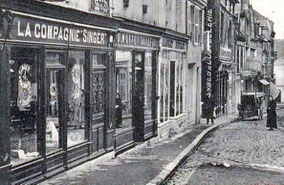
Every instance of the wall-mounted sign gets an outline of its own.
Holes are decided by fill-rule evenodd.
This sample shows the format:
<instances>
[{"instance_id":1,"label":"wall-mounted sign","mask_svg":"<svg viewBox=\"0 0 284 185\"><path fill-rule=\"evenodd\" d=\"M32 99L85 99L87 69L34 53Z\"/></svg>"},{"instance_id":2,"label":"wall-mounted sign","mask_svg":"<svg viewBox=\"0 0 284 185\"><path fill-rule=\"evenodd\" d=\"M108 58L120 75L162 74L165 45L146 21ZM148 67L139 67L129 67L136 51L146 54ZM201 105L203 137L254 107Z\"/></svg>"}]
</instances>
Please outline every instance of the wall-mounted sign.
<instances>
[{"instance_id":1,"label":"wall-mounted sign","mask_svg":"<svg viewBox=\"0 0 284 185\"><path fill-rule=\"evenodd\" d=\"M109 0L91 0L90 5L90 11L92 11L106 14L109 13Z\"/></svg>"},{"instance_id":2,"label":"wall-mounted sign","mask_svg":"<svg viewBox=\"0 0 284 185\"><path fill-rule=\"evenodd\" d=\"M185 50L186 48L186 43L184 42L174 40L170 39L163 38L162 41L162 46L166 48L170 48L174 49Z\"/></svg>"},{"instance_id":3,"label":"wall-mounted sign","mask_svg":"<svg viewBox=\"0 0 284 185\"><path fill-rule=\"evenodd\" d=\"M232 60L232 50L230 49L221 47L220 50L220 58L221 60L225 60L229 61Z\"/></svg>"},{"instance_id":4,"label":"wall-mounted sign","mask_svg":"<svg viewBox=\"0 0 284 185\"><path fill-rule=\"evenodd\" d=\"M186 44L187 43L183 42L176 41L176 43L175 48L178 49L185 50L186 48Z\"/></svg>"},{"instance_id":5,"label":"wall-mounted sign","mask_svg":"<svg viewBox=\"0 0 284 185\"><path fill-rule=\"evenodd\" d=\"M80 45L92 45L107 46L107 33L103 31L91 29L83 27L75 26L68 24L63 24L54 22L31 18L23 17L15 17L13 23L11 32L10 37L13 40L21 40L28 41L49 43L56 44L56 43L67 44Z\"/></svg>"},{"instance_id":6,"label":"wall-mounted sign","mask_svg":"<svg viewBox=\"0 0 284 185\"><path fill-rule=\"evenodd\" d=\"M169 39L165 39L163 38L162 42L162 46L165 47L170 48L174 48L174 41Z\"/></svg>"},{"instance_id":7,"label":"wall-mounted sign","mask_svg":"<svg viewBox=\"0 0 284 185\"><path fill-rule=\"evenodd\" d=\"M137 46L146 47L159 48L159 39L154 37L143 35L139 35L128 33L118 33L117 36L117 43L122 45Z\"/></svg>"}]
</instances>

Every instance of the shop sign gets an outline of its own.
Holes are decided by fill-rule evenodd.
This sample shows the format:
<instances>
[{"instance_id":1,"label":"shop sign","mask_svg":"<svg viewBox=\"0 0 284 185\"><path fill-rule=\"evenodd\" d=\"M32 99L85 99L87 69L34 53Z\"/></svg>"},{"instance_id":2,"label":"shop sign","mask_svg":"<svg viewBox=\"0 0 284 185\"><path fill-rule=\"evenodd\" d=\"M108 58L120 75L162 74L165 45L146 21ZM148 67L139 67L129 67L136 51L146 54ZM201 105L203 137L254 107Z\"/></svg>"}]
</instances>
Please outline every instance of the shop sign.
<instances>
[{"instance_id":1,"label":"shop sign","mask_svg":"<svg viewBox=\"0 0 284 185\"><path fill-rule=\"evenodd\" d=\"M174 41L169 39L163 39L162 44L163 47L172 48L174 48Z\"/></svg>"},{"instance_id":2,"label":"shop sign","mask_svg":"<svg viewBox=\"0 0 284 185\"><path fill-rule=\"evenodd\" d=\"M97 12L107 14L109 13L109 0L91 0L90 11L95 12Z\"/></svg>"},{"instance_id":3,"label":"shop sign","mask_svg":"<svg viewBox=\"0 0 284 185\"><path fill-rule=\"evenodd\" d=\"M41 42L53 44L61 43L62 44L69 44L68 43L75 45L92 45L107 46L107 33L102 31L66 24L56 23L51 21L47 21L22 17L15 17L13 23L11 32L10 37L13 40L20 40L37 42Z\"/></svg>"},{"instance_id":4,"label":"shop sign","mask_svg":"<svg viewBox=\"0 0 284 185\"><path fill-rule=\"evenodd\" d=\"M169 39L167 39L163 38L162 43L162 47L174 49L185 50L186 48L186 43L184 42L177 41Z\"/></svg>"},{"instance_id":5,"label":"shop sign","mask_svg":"<svg viewBox=\"0 0 284 185\"><path fill-rule=\"evenodd\" d=\"M118 33L117 36L117 43L122 45L137 46L146 47L159 48L159 39L157 38L144 35L139 35L128 33Z\"/></svg>"},{"instance_id":6,"label":"shop sign","mask_svg":"<svg viewBox=\"0 0 284 185\"><path fill-rule=\"evenodd\" d=\"M226 60L231 60L232 58L232 50L230 49L221 47L220 50L220 58Z\"/></svg>"},{"instance_id":7,"label":"shop sign","mask_svg":"<svg viewBox=\"0 0 284 185\"><path fill-rule=\"evenodd\" d=\"M176 49L186 50L184 49L186 49L186 43L182 42L176 41Z\"/></svg>"}]
</instances>

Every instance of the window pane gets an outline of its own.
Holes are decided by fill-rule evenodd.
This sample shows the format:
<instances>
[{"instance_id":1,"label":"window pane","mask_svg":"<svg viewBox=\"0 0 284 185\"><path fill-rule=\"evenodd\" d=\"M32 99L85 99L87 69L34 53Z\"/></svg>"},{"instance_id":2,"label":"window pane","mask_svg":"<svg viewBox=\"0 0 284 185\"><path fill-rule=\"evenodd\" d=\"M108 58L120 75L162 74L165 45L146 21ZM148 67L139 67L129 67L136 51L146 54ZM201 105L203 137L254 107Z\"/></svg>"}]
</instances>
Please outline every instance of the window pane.
<instances>
[{"instance_id":1,"label":"window pane","mask_svg":"<svg viewBox=\"0 0 284 185\"><path fill-rule=\"evenodd\" d=\"M175 61L171 61L170 64L170 116L175 116L176 104L176 93L175 95L176 87L176 66Z\"/></svg>"},{"instance_id":2,"label":"window pane","mask_svg":"<svg viewBox=\"0 0 284 185\"><path fill-rule=\"evenodd\" d=\"M165 103L164 104L165 99L164 82L165 82L164 77L165 79L165 68L164 61L163 59L160 63L160 100L159 98L160 104L160 122L163 122L165 119L164 111L164 107Z\"/></svg>"},{"instance_id":3,"label":"window pane","mask_svg":"<svg viewBox=\"0 0 284 185\"><path fill-rule=\"evenodd\" d=\"M132 57L131 52L127 51L116 51L116 81L117 85L116 106L116 128L126 128L131 127L132 123L132 70Z\"/></svg>"},{"instance_id":4,"label":"window pane","mask_svg":"<svg viewBox=\"0 0 284 185\"><path fill-rule=\"evenodd\" d=\"M84 69L85 56L83 51L70 51L69 55L68 68L67 82L68 98L68 110L67 133L67 139L68 147L82 142L85 140L85 98L84 94L85 88L84 84L85 80Z\"/></svg>"},{"instance_id":5,"label":"window pane","mask_svg":"<svg viewBox=\"0 0 284 185\"><path fill-rule=\"evenodd\" d=\"M59 94L62 93L59 89L60 79L60 71L57 69L49 69L47 70L46 71L46 80L47 100L47 107L46 128L46 147L47 153L57 150L59 147L59 129L60 125L59 114Z\"/></svg>"},{"instance_id":6,"label":"window pane","mask_svg":"<svg viewBox=\"0 0 284 185\"><path fill-rule=\"evenodd\" d=\"M21 48L12 48L11 53L10 67L11 93L11 104L10 102L11 110L11 163L16 164L32 159L39 155L37 148L37 124L36 120L37 108L37 86L36 69L35 65L36 61L36 53L33 49Z\"/></svg>"},{"instance_id":7,"label":"window pane","mask_svg":"<svg viewBox=\"0 0 284 185\"><path fill-rule=\"evenodd\" d=\"M170 70L169 65L169 52L166 52L165 69L165 84L164 88L165 94L164 92L165 100L165 120L168 120L169 116L169 106L170 108L169 103L170 105L169 96L170 98L169 94L170 88L169 90L170 86L170 79L169 81L170 77L169 70Z\"/></svg>"},{"instance_id":8,"label":"window pane","mask_svg":"<svg viewBox=\"0 0 284 185\"><path fill-rule=\"evenodd\" d=\"M144 96L145 96L144 108L144 112L145 120L153 118L152 117L152 53L150 52L146 52L145 55L145 71L144 88L145 92Z\"/></svg>"}]
</instances>

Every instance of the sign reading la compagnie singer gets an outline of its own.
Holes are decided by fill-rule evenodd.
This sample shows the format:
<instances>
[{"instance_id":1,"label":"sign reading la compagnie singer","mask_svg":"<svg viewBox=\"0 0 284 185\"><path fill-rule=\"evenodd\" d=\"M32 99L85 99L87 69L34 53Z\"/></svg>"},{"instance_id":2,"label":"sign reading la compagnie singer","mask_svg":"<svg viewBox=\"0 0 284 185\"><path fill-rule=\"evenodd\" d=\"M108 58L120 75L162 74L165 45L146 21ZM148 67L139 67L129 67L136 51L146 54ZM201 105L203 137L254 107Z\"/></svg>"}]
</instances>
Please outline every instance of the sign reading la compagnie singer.
<instances>
[{"instance_id":1,"label":"sign reading la compagnie singer","mask_svg":"<svg viewBox=\"0 0 284 185\"><path fill-rule=\"evenodd\" d=\"M68 24L55 23L55 22L29 18L23 17L15 17L13 23L11 32L10 37L13 40L21 40L35 42L42 42L51 44L55 44L59 43L61 44L65 44L69 43L75 45L92 45L107 46L107 33L100 30L96 30L77 26L72 26Z\"/></svg>"}]
</instances>

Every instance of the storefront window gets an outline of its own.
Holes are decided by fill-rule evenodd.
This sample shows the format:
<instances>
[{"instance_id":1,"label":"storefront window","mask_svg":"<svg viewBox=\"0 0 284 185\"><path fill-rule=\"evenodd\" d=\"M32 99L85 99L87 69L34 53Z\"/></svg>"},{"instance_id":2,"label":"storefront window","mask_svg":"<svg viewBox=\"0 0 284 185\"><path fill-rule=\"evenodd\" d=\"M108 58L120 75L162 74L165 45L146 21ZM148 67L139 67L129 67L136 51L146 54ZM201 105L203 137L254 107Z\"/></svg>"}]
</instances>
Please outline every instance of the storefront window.
<instances>
[{"instance_id":1,"label":"storefront window","mask_svg":"<svg viewBox=\"0 0 284 185\"><path fill-rule=\"evenodd\" d=\"M161 91L160 106L161 104L160 111L160 122L166 121L169 117L169 116L174 117L180 115L183 111L183 103L184 95L183 91L184 81L184 66L183 68L184 55L180 53L176 53L167 51L164 51L162 57L163 59L160 64L160 70L161 74L160 79L160 87Z\"/></svg>"},{"instance_id":2,"label":"storefront window","mask_svg":"<svg viewBox=\"0 0 284 185\"><path fill-rule=\"evenodd\" d=\"M145 65L144 86L144 91L145 89L144 98L145 96L144 101L145 101L144 106L144 112L145 120L151 119L152 117L152 53L150 52L146 52L145 55Z\"/></svg>"},{"instance_id":3,"label":"storefront window","mask_svg":"<svg viewBox=\"0 0 284 185\"><path fill-rule=\"evenodd\" d=\"M164 106L165 102L164 104L165 99L164 94L164 83L165 79L164 81L165 75L165 65L163 61L163 59L160 63L160 101L159 99L160 103L160 122L163 122L165 119L164 108Z\"/></svg>"},{"instance_id":4,"label":"storefront window","mask_svg":"<svg viewBox=\"0 0 284 185\"><path fill-rule=\"evenodd\" d=\"M62 63L64 59L63 54L58 52L47 52L46 55L46 152L49 153L57 150L62 147L60 144L60 133L62 133L62 114L59 113L63 111L62 110L63 97L64 91L63 87L64 81L64 71L65 67Z\"/></svg>"},{"instance_id":5,"label":"storefront window","mask_svg":"<svg viewBox=\"0 0 284 185\"><path fill-rule=\"evenodd\" d=\"M116 128L126 128L131 127L132 123L132 56L130 51L116 51L116 81L117 85L116 104Z\"/></svg>"},{"instance_id":6,"label":"storefront window","mask_svg":"<svg viewBox=\"0 0 284 185\"><path fill-rule=\"evenodd\" d=\"M37 75L36 67L37 57L37 53L34 49L24 48L12 48L11 51L10 69L11 85L11 104L10 102L11 110L11 164L17 164L34 158L39 155L37 147L37 117L36 119L37 111Z\"/></svg>"},{"instance_id":7,"label":"storefront window","mask_svg":"<svg viewBox=\"0 0 284 185\"><path fill-rule=\"evenodd\" d=\"M168 120L169 116L170 98L170 74L169 76L170 72L169 58L169 54L167 51L165 57L165 77L164 90L165 106L164 111L165 109L165 120Z\"/></svg>"},{"instance_id":8,"label":"storefront window","mask_svg":"<svg viewBox=\"0 0 284 185\"><path fill-rule=\"evenodd\" d=\"M83 51L70 51L69 54L68 68L67 81L68 106L67 135L67 141L68 147L83 142L85 139L85 98L84 94L85 90L85 78L84 67L85 57Z\"/></svg>"},{"instance_id":9,"label":"storefront window","mask_svg":"<svg viewBox=\"0 0 284 185\"><path fill-rule=\"evenodd\" d=\"M161 75L160 80L161 80L160 84L161 94L160 102L161 100L160 117L160 121L162 122L168 120L168 102L169 104L168 98L169 92L168 94L169 88L169 69L168 56L168 52L163 52L163 60L161 61L161 65L160 69L161 71Z\"/></svg>"},{"instance_id":10,"label":"storefront window","mask_svg":"<svg viewBox=\"0 0 284 185\"><path fill-rule=\"evenodd\" d=\"M176 82L177 76L178 78L176 71L177 70L176 65L176 61L170 61L170 116L172 117L176 116L176 100L177 96L176 91L177 89Z\"/></svg>"}]
</instances>

